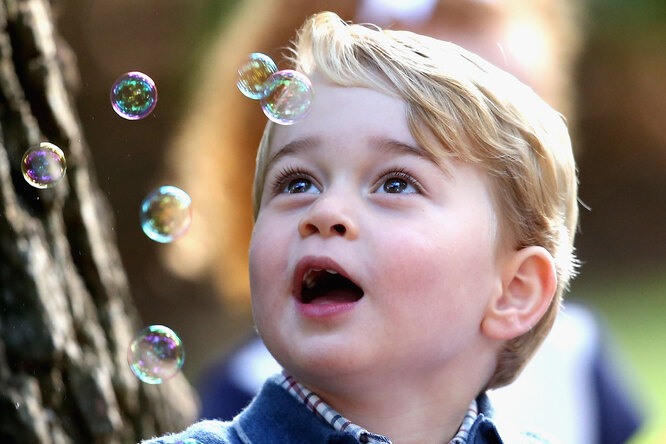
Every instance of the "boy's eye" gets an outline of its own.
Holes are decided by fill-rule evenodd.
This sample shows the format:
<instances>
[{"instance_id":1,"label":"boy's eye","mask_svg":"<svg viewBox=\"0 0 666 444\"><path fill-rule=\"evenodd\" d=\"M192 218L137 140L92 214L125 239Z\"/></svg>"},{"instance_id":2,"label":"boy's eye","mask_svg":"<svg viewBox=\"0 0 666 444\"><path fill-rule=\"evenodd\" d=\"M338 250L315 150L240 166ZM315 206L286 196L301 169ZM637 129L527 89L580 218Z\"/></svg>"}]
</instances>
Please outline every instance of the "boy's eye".
<instances>
[{"instance_id":1,"label":"boy's eye","mask_svg":"<svg viewBox=\"0 0 666 444\"><path fill-rule=\"evenodd\" d=\"M383 190L388 193L400 193L404 191L408 186L407 182L402 179L396 178L391 178L384 182L383 186Z\"/></svg>"},{"instance_id":2,"label":"boy's eye","mask_svg":"<svg viewBox=\"0 0 666 444\"><path fill-rule=\"evenodd\" d=\"M310 180L303 178L298 178L292 180L287 183L283 190L284 193L294 194L299 193L306 193L310 191L314 187Z\"/></svg>"},{"instance_id":3,"label":"boy's eye","mask_svg":"<svg viewBox=\"0 0 666 444\"><path fill-rule=\"evenodd\" d=\"M421 193L421 188L418 182L411 175L401 171L391 171L393 172L386 173L380 181L380 185L377 191L379 193L402 194Z\"/></svg>"},{"instance_id":4,"label":"boy's eye","mask_svg":"<svg viewBox=\"0 0 666 444\"><path fill-rule=\"evenodd\" d=\"M287 167L277 173L275 179L272 180L271 188L273 195L288 194L318 193L320 192L316 184L316 182L309 173L299 168L293 167Z\"/></svg>"}]
</instances>

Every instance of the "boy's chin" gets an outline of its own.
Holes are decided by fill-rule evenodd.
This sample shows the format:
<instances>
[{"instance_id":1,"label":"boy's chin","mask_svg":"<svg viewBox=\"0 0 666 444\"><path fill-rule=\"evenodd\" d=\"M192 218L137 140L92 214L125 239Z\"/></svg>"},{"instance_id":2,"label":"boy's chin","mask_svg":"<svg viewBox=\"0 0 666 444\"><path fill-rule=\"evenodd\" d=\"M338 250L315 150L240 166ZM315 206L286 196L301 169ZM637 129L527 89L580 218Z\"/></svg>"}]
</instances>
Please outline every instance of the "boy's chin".
<instances>
[{"instance_id":1,"label":"boy's chin","mask_svg":"<svg viewBox=\"0 0 666 444\"><path fill-rule=\"evenodd\" d=\"M287 336L284 331L273 331L271 335L262 335L266 346L278 363L297 380L323 380L354 378L358 375L373 374L379 362L386 360L386 353L374 345L371 340L365 341L356 335L350 335L348 331L339 331L328 334L316 335L309 335L299 331L290 332Z\"/></svg>"},{"instance_id":2,"label":"boy's chin","mask_svg":"<svg viewBox=\"0 0 666 444\"><path fill-rule=\"evenodd\" d=\"M356 377L355 375L370 374L373 366L369 363L364 363L362 360L354 359L352 354L346 353L342 351L330 352L317 352L300 355L292 355L287 359L277 359L284 369L297 380L307 385L329 385L330 381L341 382L348 379L352 379Z\"/></svg>"},{"instance_id":3,"label":"boy's chin","mask_svg":"<svg viewBox=\"0 0 666 444\"><path fill-rule=\"evenodd\" d=\"M334 365L326 366L322 365L302 367L301 366L290 369L285 367L286 371L299 382L320 395L324 395L327 393L343 393L348 389L355 386L364 387L368 384L362 380L372 373L367 369L360 371L357 369L341 366L339 362Z\"/></svg>"}]
</instances>

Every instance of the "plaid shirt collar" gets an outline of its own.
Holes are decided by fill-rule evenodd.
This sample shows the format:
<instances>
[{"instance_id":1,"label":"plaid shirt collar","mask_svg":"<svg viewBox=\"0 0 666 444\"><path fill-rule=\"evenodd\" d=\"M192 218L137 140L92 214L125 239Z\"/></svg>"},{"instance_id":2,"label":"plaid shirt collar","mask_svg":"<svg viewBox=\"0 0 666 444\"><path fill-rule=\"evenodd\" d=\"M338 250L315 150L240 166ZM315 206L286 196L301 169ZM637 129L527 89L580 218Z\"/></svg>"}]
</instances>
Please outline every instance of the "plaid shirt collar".
<instances>
[{"instance_id":1,"label":"plaid shirt collar","mask_svg":"<svg viewBox=\"0 0 666 444\"><path fill-rule=\"evenodd\" d=\"M332 426L335 430L349 433L355 437L359 442L375 444L384 443L392 443L389 439L381 435L376 435L353 423L342 416L334 410L322 400L318 396L298 382L285 371L283 371L278 383L290 394L307 407L307 408ZM456 435L448 444L466 444L469 432L478 415L477 402L473 399L459 429Z\"/></svg>"}]
</instances>

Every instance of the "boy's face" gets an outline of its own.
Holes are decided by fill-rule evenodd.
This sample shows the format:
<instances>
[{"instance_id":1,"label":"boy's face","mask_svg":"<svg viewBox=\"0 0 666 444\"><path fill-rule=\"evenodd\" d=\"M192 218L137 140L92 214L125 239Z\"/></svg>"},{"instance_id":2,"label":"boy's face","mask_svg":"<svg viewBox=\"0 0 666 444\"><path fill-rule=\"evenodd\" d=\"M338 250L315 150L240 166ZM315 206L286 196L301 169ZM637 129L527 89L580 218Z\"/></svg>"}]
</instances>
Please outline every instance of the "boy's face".
<instances>
[{"instance_id":1,"label":"boy's face","mask_svg":"<svg viewBox=\"0 0 666 444\"><path fill-rule=\"evenodd\" d=\"M381 372L390 372L403 378L448 369L455 363L473 362L473 355L481 340L480 325L489 298L502 290L495 244L496 218L483 171L468 164L448 162L448 175L420 148L408 129L405 102L370 89L339 87L314 79L315 98L309 116L292 126L276 126L271 142L265 185L250 248L250 274L253 310L258 331L277 360L302 382L341 381L344 376L381 378Z\"/></svg>"}]
</instances>

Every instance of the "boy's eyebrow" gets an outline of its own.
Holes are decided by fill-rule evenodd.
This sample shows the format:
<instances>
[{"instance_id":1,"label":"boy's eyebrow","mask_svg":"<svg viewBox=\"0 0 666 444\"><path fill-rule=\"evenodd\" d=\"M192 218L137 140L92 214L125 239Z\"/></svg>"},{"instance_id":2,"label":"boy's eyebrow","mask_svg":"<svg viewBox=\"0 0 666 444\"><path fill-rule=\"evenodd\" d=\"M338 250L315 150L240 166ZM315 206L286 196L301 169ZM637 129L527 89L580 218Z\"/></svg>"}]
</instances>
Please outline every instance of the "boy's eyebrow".
<instances>
[{"instance_id":1,"label":"boy's eyebrow","mask_svg":"<svg viewBox=\"0 0 666 444\"><path fill-rule=\"evenodd\" d=\"M441 167L440 161L431 153L419 147L393 139L385 138L371 138L371 144L375 146L381 151L388 153L407 154L414 155L429 161ZM306 137L306 138L294 140L286 144L270 157L266 165L266 171L270 170L270 166L282 157L286 155L313 148L320 144L320 138L316 137Z\"/></svg>"},{"instance_id":2,"label":"boy's eyebrow","mask_svg":"<svg viewBox=\"0 0 666 444\"><path fill-rule=\"evenodd\" d=\"M294 140L286 144L275 153L271 157L268 161L266 165L266 171L270 170L270 166L282 157L288 154L292 154L299 151L312 148L318 145L320 141L320 139L316 137L306 137L306 138Z\"/></svg>"},{"instance_id":3,"label":"boy's eyebrow","mask_svg":"<svg viewBox=\"0 0 666 444\"><path fill-rule=\"evenodd\" d=\"M373 143L382 150L388 152L394 152L400 154L411 154L425 159L439 166L439 160L431 153L418 146L413 146L409 144L392 139L381 138L373 139Z\"/></svg>"},{"instance_id":4,"label":"boy's eyebrow","mask_svg":"<svg viewBox=\"0 0 666 444\"><path fill-rule=\"evenodd\" d=\"M450 167L445 159L419 146L415 146L392 139L381 138L377 138L373 140L379 148L387 152L394 152L398 154L408 154L413 155L430 162L443 172L446 176L450 177Z\"/></svg>"}]
</instances>

